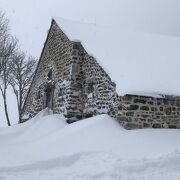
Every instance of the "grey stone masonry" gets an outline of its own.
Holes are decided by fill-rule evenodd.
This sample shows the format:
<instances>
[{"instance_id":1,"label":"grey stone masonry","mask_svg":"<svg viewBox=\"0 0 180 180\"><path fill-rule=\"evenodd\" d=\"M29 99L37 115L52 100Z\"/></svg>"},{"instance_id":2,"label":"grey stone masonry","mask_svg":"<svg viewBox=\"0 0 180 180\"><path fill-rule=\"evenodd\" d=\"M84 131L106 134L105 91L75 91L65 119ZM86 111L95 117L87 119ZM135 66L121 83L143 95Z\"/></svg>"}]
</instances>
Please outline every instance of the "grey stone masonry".
<instances>
[{"instance_id":1,"label":"grey stone masonry","mask_svg":"<svg viewBox=\"0 0 180 180\"><path fill-rule=\"evenodd\" d=\"M121 103L124 105L123 108L119 110L115 117L124 127L128 129L143 128L180 128L180 103L179 99L173 98L157 98L145 96L130 95L126 95L122 97L121 98Z\"/></svg>"},{"instance_id":2,"label":"grey stone masonry","mask_svg":"<svg viewBox=\"0 0 180 180\"><path fill-rule=\"evenodd\" d=\"M111 79L108 75L93 57L88 54L83 47L80 42L76 42L70 41L66 35L62 31L58 26L55 21L53 21L47 37L36 71L33 81L31 86L25 103L23 112L28 119L36 115L40 111L46 107L50 107L54 113L61 113L70 120L69 122L77 121L86 117L90 117L99 114L105 113L109 113L113 106L113 102L117 96L115 89L115 85L112 81L111 83Z\"/></svg>"},{"instance_id":3,"label":"grey stone masonry","mask_svg":"<svg viewBox=\"0 0 180 180\"><path fill-rule=\"evenodd\" d=\"M116 84L112 81L110 77L99 64L95 58L87 53L80 42L76 42L72 41L67 37L54 20L53 20L44 45L39 62L36 69L35 75L25 102L23 110L23 120L25 121L35 116L38 112L47 107L52 109L54 113L62 114L67 118L69 123L100 114L108 114L122 124L126 129L147 128L180 128L180 99L166 96L163 98L158 98L132 95L118 96L116 89Z\"/></svg>"}]
</instances>

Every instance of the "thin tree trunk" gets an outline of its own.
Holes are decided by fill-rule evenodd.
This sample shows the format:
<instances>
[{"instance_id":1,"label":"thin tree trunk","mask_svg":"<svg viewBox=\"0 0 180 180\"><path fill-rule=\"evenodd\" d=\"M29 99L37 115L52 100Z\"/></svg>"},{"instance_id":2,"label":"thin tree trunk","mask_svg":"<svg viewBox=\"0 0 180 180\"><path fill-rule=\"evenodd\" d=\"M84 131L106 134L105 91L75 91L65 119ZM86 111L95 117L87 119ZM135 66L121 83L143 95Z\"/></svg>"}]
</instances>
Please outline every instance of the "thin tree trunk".
<instances>
[{"instance_id":1,"label":"thin tree trunk","mask_svg":"<svg viewBox=\"0 0 180 180\"><path fill-rule=\"evenodd\" d=\"M4 108L7 121L8 126L12 126L11 125L8 113L7 103L6 96L6 92L3 93L3 94Z\"/></svg>"},{"instance_id":2,"label":"thin tree trunk","mask_svg":"<svg viewBox=\"0 0 180 180\"><path fill-rule=\"evenodd\" d=\"M20 106L19 111L19 123L21 123L22 113L22 89L20 85L19 94L19 108Z\"/></svg>"},{"instance_id":3,"label":"thin tree trunk","mask_svg":"<svg viewBox=\"0 0 180 180\"><path fill-rule=\"evenodd\" d=\"M18 110L18 120L19 118L18 122L21 123L21 106L19 101L20 101L19 97L20 97L19 93L17 93L15 87L12 85L13 90L16 98Z\"/></svg>"}]
</instances>

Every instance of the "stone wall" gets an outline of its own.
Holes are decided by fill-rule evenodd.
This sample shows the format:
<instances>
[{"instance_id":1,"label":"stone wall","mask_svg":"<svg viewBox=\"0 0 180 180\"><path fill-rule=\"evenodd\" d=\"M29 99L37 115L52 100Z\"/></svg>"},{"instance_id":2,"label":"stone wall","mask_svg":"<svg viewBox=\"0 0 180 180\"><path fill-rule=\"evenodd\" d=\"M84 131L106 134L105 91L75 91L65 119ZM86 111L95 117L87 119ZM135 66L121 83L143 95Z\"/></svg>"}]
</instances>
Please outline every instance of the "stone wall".
<instances>
[{"instance_id":1,"label":"stone wall","mask_svg":"<svg viewBox=\"0 0 180 180\"><path fill-rule=\"evenodd\" d=\"M109 76L99 64L95 58L89 55L83 47L80 42L74 42L68 39L68 38L58 26L53 20L36 70L36 72L32 83L24 106L23 113L25 115L24 121L34 116L45 107L50 106L54 113L62 114L67 118L70 123L85 118L100 114L108 114L119 121L126 129L145 128L180 128L180 103L179 99L173 98L159 98L130 95L126 95L122 97L118 96L116 90L116 86ZM51 101L47 98L50 97Z\"/></svg>"},{"instance_id":2,"label":"stone wall","mask_svg":"<svg viewBox=\"0 0 180 180\"><path fill-rule=\"evenodd\" d=\"M109 114L113 107L113 103L115 102L117 96L115 83L112 82L110 77L109 76L93 57L85 53L82 69L83 71L83 99L84 103L83 112L83 116L86 117L104 113Z\"/></svg>"},{"instance_id":3,"label":"stone wall","mask_svg":"<svg viewBox=\"0 0 180 180\"><path fill-rule=\"evenodd\" d=\"M180 128L180 103L179 99L173 98L159 98L143 96L131 95L126 95L122 97L119 97L119 101L123 106L119 109L117 114L114 116L124 127L128 129L145 128Z\"/></svg>"},{"instance_id":4,"label":"stone wall","mask_svg":"<svg viewBox=\"0 0 180 180\"><path fill-rule=\"evenodd\" d=\"M113 102L117 96L115 88L115 84L111 82L111 78L107 74L94 58L87 53L81 44L82 43L70 41L60 28L57 25L55 21L53 21L43 50L41 56L31 87L24 106L24 115L28 115L28 119L36 115L40 111L46 107L46 97L47 89L49 89L53 95L52 104L52 109L54 113L62 113L71 122L88 117L104 113L108 113L112 110L113 106ZM48 76L51 71L51 78Z\"/></svg>"},{"instance_id":5,"label":"stone wall","mask_svg":"<svg viewBox=\"0 0 180 180\"><path fill-rule=\"evenodd\" d=\"M24 106L23 113L24 115L28 115L28 119L36 115L40 111L46 107L46 91L47 87L51 86L53 93L53 109L54 113L63 113L66 117L75 116L71 114L72 111L76 112L76 116L81 116L82 109L81 105L78 107L78 98L73 102L74 96L79 97L79 90L75 87L78 82L73 83L72 78L73 78L71 73L72 65L74 61L75 54L74 53L75 50L74 45L60 29L54 21L53 21L46 41L35 74L35 76L32 83ZM48 79L48 73L52 70L52 78Z\"/></svg>"}]
</instances>

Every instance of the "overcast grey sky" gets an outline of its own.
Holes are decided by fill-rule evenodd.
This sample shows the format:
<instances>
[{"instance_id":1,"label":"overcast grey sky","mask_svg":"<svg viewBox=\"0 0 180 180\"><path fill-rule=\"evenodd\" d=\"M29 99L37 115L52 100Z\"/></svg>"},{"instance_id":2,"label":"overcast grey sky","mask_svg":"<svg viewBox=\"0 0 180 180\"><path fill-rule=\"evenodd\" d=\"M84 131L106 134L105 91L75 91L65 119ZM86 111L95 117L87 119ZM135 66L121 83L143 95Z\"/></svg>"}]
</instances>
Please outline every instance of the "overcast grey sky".
<instances>
[{"instance_id":1,"label":"overcast grey sky","mask_svg":"<svg viewBox=\"0 0 180 180\"><path fill-rule=\"evenodd\" d=\"M108 25L115 26L119 26L123 28L128 28L134 31L143 31L153 33L159 33L167 35L176 36L180 36L180 0L0 0L0 9L6 12L10 19L12 30L15 35L19 38L23 49L24 49L29 53L39 57L46 35L48 29L50 25L51 18L55 16L87 22L92 22L98 24Z\"/></svg>"}]
</instances>

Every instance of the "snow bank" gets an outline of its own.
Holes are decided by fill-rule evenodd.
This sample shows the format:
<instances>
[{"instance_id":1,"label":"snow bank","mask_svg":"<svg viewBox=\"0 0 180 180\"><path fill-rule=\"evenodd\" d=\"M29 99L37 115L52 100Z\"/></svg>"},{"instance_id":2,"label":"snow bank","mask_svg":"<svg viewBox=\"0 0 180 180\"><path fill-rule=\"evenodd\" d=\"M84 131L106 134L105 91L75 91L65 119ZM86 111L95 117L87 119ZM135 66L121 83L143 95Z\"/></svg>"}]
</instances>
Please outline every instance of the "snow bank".
<instances>
[{"instance_id":1,"label":"snow bank","mask_svg":"<svg viewBox=\"0 0 180 180\"><path fill-rule=\"evenodd\" d=\"M180 131L168 129L153 129L133 130L129 131L124 129L114 120L107 115L101 115L73 123L68 125L62 115L49 115L48 110L44 110L34 118L25 123L5 128L0 128L0 179L6 178L8 180L14 179L23 180L33 179L37 180L42 179L48 180L53 179L72 180L70 179L81 180L90 180L94 179L111 180L128 180L133 179L142 180L162 179L167 180L171 177L172 180L180 179L180 143L178 143L180 138Z\"/></svg>"},{"instance_id":2,"label":"snow bank","mask_svg":"<svg viewBox=\"0 0 180 180\"><path fill-rule=\"evenodd\" d=\"M9 144L19 142L24 143L24 141L34 141L41 137L46 137L47 135L57 131L62 128L63 128L67 125L66 120L64 116L59 114L52 114L51 110L47 109L44 109L35 116L35 117L28 121L24 123L15 125L10 127L4 127L0 128L0 144Z\"/></svg>"},{"instance_id":3,"label":"snow bank","mask_svg":"<svg viewBox=\"0 0 180 180\"><path fill-rule=\"evenodd\" d=\"M178 85L180 73L179 69L180 65L180 53L179 49L180 45L180 38L176 37L163 35L144 32L130 30L120 26L115 27L99 26L95 24L90 24L73 21L55 17L54 19L71 40L76 40L81 41L87 52L93 55L100 63L110 75L113 81L115 81L117 85L117 90L119 94L130 94L135 91L138 92L144 92L161 94L180 95L180 86Z\"/></svg>"},{"instance_id":4,"label":"snow bank","mask_svg":"<svg viewBox=\"0 0 180 180\"><path fill-rule=\"evenodd\" d=\"M17 106L18 107L16 102L16 98L13 91L11 87L10 86L7 90L7 99L8 109L10 121L12 125L15 124L17 124L18 120L18 110ZM0 98L0 119L1 117L0 123L0 127L7 126L6 116L5 115L4 108L3 99L1 95Z\"/></svg>"}]
</instances>

